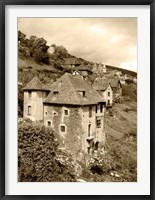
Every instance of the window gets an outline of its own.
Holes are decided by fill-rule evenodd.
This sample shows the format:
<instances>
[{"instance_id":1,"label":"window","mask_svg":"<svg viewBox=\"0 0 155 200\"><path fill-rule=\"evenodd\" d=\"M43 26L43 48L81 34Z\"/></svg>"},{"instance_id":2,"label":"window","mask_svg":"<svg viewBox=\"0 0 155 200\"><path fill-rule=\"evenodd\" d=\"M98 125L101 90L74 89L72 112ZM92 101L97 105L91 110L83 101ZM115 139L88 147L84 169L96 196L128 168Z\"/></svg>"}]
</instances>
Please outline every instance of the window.
<instances>
[{"instance_id":1,"label":"window","mask_svg":"<svg viewBox=\"0 0 155 200\"><path fill-rule=\"evenodd\" d=\"M108 100L108 105L110 105L110 100Z\"/></svg>"},{"instance_id":2,"label":"window","mask_svg":"<svg viewBox=\"0 0 155 200\"><path fill-rule=\"evenodd\" d=\"M83 97L85 97L85 91L82 92Z\"/></svg>"},{"instance_id":3,"label":"window","mask_svg":"<svg viewBox=\"0 0 155 200\"><path fill-rule=\"evenodd\" d=\"M69 114L68 110L64 110L64 114L67 115Z\"/></svg>"},{"instance_id":4,"label":"window","mask_svg":"<svg viewBox=\"0 0 155 200\"><path fill-rule=\"evenodd\" d=\"M88 137L92 136L91 135L91 124L89 124L88 127Z\"/></svg>"},{"instance_id":5,"label":"window","mask_svg":"<svg viewBox=\"0 0 155 200\"><path fill-rule=\"evenodd\" d=\"M97 105L96 108L96 112L97 114L98 107Z\"/></svg>"},{"instance_id":6,"label":"window","mask_svg":"<svg viewBox=\"0 0 155 200\"><path fill-rule=\"evenodd\" d=\"M31 106L28 106L28 115L31 115Z\"/></svg>"},{"instance_id":7,"label":"window","mask_svg":"<svg viewBox=\"0 0 155 200\"><path fill-rule=\"evenodd\" d=\"M46 110L45 115L47 115L47 111Z\"/></svg>"},{"instance_id":8,"label":"window","mask_svg":"<svg viewBox=\"0 0 155 200\"><path fill-rule=\"evenodd\" d=\"M50 126L51 126L51 121L47 121L47 125Z\"/></svg>"},{"instance_id":9,"label":"window","mask_svg":"<svg viewBox=\"0 0 155 200\"><path fill-rule=\"evenodd\" d=\"M28 92L29 98L32 96L32 92L30 91Z\"/></svg>"},{"instance_id":10,"label":"window","mask_svg":"<svg viewBox=\"0 0 155 200\"><path fill-rule=\"evenodd\" d=\"M94 150L98 150L98 148L99 142L96 142L95 145Z\"/></svg>"},{"instance_id":11,"label":"window","mask_svg":"<svg viewBox=\"0 0 155 200\"><path fill-rule=\"evenodd\" d=\"M75 109L75 115L78 115L78 109Z\"/></svg>"},{"instance_id":12,"label":"window","mask_svg":"<svg viewBox=\"0 0 155 200\"><path fill-rule=\"evenodd\" d=\"M92 107L90 105L89 110L89 117L92 117Z\"/></svg>"},{"instance_id":13,"label":"window","mask_svg":"<svg viewBox=\"0 0 155 200\"><path fill-rule=\"evenodd\" d=\"M86 96L85 91L78 91L80 95L84 98Z\"/></svg>"},{"instance_id":14,"label":"window","mask_svg":"<svg viewBox=\"0 0 155 200\"><path fill-rule=\"evenodd\" d=\"M58 95L59 92L57 91L53 91L53 95L55 96Z\"/></svg>"},{"instance_id":15,"label":"window","mask_svg":"<svg viewBox=\"0 0 155 200\"><path fill-rule=\"evenodd\" d=\"M110 92L108 92L108 96L110 96Z\"/></svg>"},{"instance_id":16,"label":"window","mask_svg":"<svg viewBox=\"0 0 155 200\"><path fill-rule=\"evenodd\" d=\"M65 127L66 126L62 125L60 127L61 132L65 132Z\"/></svg>"},{"instance_id":17,"label":"window","mask_svg":"<svg viewBox=\"0 0 155 200\"><path fill-rule=\"evenodd\" d=\"M58 112L54 111L53 110L53 115L56 116L58 116Z\"/></svg>"},{"instance_id":18,"label":"window","mask_svg":"<svg viewBox=\"0 0 155 200\"><path fill-rule=\"evenodd\" d=\"M47 97L48 96L48 92L45 92L45 97Z\"/></svg>"},{"instance_id":19,"label":"window","mask_svg":"<svg viewBox=\"0 0 155 200\"><path fill-rule=\"evenodd\" d=\"M100 111L102 114L103 109L103 105L101 103L100 107Z\"/></svg>"},{"instance_id":20,"label":"window","mask_svg":"<svg viewBox=\"0 0 155 200\"><path fill-rule=\"evenodd\" d=\"M96 118L96 124L97 128L101 128L101 119L100 118Z\"/></svg>"}]
</instances>

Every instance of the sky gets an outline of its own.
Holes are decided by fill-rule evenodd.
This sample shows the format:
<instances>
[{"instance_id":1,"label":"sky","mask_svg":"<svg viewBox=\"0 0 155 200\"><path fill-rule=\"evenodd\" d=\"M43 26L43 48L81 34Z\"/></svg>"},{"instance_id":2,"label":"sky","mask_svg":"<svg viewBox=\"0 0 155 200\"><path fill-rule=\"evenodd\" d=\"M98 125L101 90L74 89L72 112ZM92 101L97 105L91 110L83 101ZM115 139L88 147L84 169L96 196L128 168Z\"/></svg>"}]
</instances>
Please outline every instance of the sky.
<instances>
[{"instance_id":1,"label":"sky","mask_svg":"<svg viewBox=\"0 0 155 200\"><path fill-rule=\"evenodd\" d=\"M102 62L104 64L115 66L134 71L137 71L137 18L18 18L18 30L22 31L28 38L32 35L39 37L43 37L47 42L49 46L53 44L60 45L64 46L70 54L80 57L93 62L98 63Z\"/></svg>"}]
</instances>

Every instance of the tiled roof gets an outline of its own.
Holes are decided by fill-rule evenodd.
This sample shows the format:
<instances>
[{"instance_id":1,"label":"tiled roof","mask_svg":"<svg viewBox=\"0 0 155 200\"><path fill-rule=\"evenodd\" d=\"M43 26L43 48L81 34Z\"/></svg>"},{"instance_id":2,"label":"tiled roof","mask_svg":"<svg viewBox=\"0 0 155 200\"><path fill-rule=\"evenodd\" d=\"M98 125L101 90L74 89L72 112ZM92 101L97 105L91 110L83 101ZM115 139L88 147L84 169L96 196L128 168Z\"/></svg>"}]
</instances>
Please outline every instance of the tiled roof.
<instances>
[{"instance_id":1,"label":"tiled roof","mask_svg":"<svg viewBox=\"0 0 155 200\"><path fill-rule=\"evenodd\" d=\"M36 75L29 83L26 84L28 85L24 86L26 87L22 89L25 90L34 90L45 91L49 91L51 90L44 85L43 84Z\"/></svg>"},{"instance_id":2,"label":"tiled roof","mask_svg":"<svg viewBox=\"0 0 155 200\"><path fill-rule=\"evenodd\" d=\"M92 105L102 101L102 100L99 94L93 89L91 85L89 85L86 81L81 78L81 76L74 76L68 73L65 73L63 76L54 83L52 85L50 89L51 89L51 91L47 98L45 99L44 103L60 104L79 105ZM85 93L84 97L79 93L83 91Z\"/></svg>"},{"instance_id":3,"label":"tiled roof","mask_svg":"<svg viewBox=\"0 0 155 200\"><path fill-rule=\"evenodd\" d=\"M119 79L108 79L109 82L112 88L116 88L120 82Z\"/></svg>"},{"instance_id":4,"label":"tiled roof","mask_svg":"<svg viewBox=\"0 0 155 200\"><path fill-rule=\"evenodd\" d=\"M106 79L99 78L95 79L95 80L93 84L93 88L96 90L106 90L109 84L110 84L112 88L116 88L120 82L118 79Z\"/></svg>"},{"instance_id":5,"label":"tiled roof","mask_svg":"<svg viewBox=\"0 0 155 200\"><path fill-rule=\"evenodd\" d=\"M94 89L99 91L100 90L104 90L102 91L106 90L109 85L108 79L96 78L93 84L93 87Z\"/></svg>"}]
</instances>

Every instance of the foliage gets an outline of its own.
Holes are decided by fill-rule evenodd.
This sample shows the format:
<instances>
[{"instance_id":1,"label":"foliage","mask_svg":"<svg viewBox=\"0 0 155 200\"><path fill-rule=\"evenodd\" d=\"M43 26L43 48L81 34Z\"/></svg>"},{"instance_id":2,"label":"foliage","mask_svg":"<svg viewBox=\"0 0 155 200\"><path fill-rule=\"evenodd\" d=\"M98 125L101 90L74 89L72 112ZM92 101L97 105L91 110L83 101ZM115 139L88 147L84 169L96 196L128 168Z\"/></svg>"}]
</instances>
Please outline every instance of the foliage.
<instances>
[{"instance_id":1,"label":"foliage","mask_svg":"<svg viewBox=\"0 0 155 200\"><path fill-rule=\"evenodd\" d=\"M42 125L38 123L34 123L29 121L24 121L21 123L19 123L18 136L18 164L19 182L52 182L71 181L75 181L75 175L72 173L74 169L72 165L71 160L65 160L66 156L61 159L61 152L58 151L58 144L55 138L53 131L49 128Z\"/></svg>"},{"instance_id":2,"label":"foliage","mask_svg":"<svg viewBox=\"0 0 155 200\"><path fill-rule=\"evenodd\" d=\"M125 97L131 98L129 99L135 101L137 100L137 89L136 85L132 84L128 84L130 85L123 85L122 88L122 95Z\"/></svg>"},{"instance_id":3,"label":"foliage","mask_svg":"<svg viewBox=\"0 0 155 200\"><path fill-rule=\"evenodd\" d=\"M31 38L27 39L25 34L20 31L18 31L18 39L19 43L18 48L18 52L20 57L24 57L28 58L29 57L33 57L36 62L40 64L45 63L45 64L49 64L49 56L47 51L49 47L48 45L47 47L47 41L43 38L38 38L35 36L31 36L29 37Z\"/></svg>"},{"instance_id":4,"label":"foliage","mask_svg":"<svg viewBox=\"0 0 155 200\"><path fill-rule=\"evenodd\" d=\"M28 47L24 46L19 43L18 46L18 55L22 58L26 58L30 57L30 52Z\"/></svg>"},{"instance_id":5,"label":"foliage","mask_svg":"<svg viewBox=\"0 0 155 200\"><path fill-rule=\"evenodd\" d=\"M34 36L31 36L29 42L30 40L29 44L31 55L31 57L34 57L34 60L38 63L42 63L49 64L49 56L47 52L48 48L50 48L46 45L47 43L47 41L43 38L38 38Z\"/></svg>"},{"instance_id":6,"label":"foliage","mask_svg":"<svg viewBox=\"0 0 155 200\"><path fill-rule=\"evenodd\" d=\"M23 91L21 87L22 86L18 86L18 116L21 117L23 116Z\"/></svg>"},{"instance_id":7,"label":"foliage","mask_svg":"<svg viewBox=\"0 0 155 200\"><path fill-rule=\"evenodd\" d=\"M131 142L130 141L125 139L125 137L121 140L117 140L112 137L111 137L108 142L106 152L102 153L101 149L98 150L89 161L89 168L92 173L93 174L97 174L96 177L92 176L93 180L101 181L105 181L105 177L104 176L109 174L108 180L111 179L112 177L113 181L132 181L130 182L136 181L137 177L137 172L136 151L136 147L135 143Z\"/></svg>"},{"instance_id":8,"label":"foliage","mask_svg":"<svg viewBox=\"0 0 155 200\"><path fill-rule=\"evenodd\" d=\"M26 41L26 35L19 30L18 33L18 40L19 42L24 44Z\"/></svg>"},{"instance_id":9,"label":"foliage","mask_svg":"<svg viewBox=\"0 0 155 200\"><path fill-rule=\"evenodd\" d=\"M129 79L129 78L124 81L128 84L129 84L133 83L133 79Z\"/></svg>"},{"instance_id":10,"label":"foliage","mask_svg":"<svg viewBox=\"0 0 155 200\"><path fill-rule=\"evenodd\" d=\"M54 51L54 52L51 56L52 59L57 60L62 60L69 57L69 56L68 52L66 48L62 46L58 46L54 44L52 44L51 47L53 47Z\"/></svg>"}]
</instances>

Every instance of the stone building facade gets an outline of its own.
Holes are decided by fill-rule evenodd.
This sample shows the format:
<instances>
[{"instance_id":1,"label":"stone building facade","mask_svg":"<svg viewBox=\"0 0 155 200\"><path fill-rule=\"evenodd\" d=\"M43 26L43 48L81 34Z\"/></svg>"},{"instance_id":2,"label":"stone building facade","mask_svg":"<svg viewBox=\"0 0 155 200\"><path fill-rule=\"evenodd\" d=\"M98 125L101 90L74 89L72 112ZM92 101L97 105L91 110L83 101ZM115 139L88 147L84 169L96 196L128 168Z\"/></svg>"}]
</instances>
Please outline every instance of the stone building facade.
<instances>
[{"instance_id":1,"label":"stone building facade","mask_svg":"<svg viewBox=\"0 0 155 200\"><path fill-rule=\"evenodd\" d=\"M109 79L104 79L100 78L102 79L96 79L93 84L93 88L99 93L105 103L106 107L109 108L107 107L112 107L113 103L113 91L111 85L108 80Z\"/></svg>"},{"instance_id":2,"label":"stone building facade","mask_svg":"<svg viewBox=\"0 0 155 200\"><path fill-rule=\"evenodd\" d=\"M50 91L49 89L48 89L44 86L43 85L37 77L35 77L25 86L27 87L23 88L24 92L24 117L30 118L32 121L36 121L43 120L43 102L45 98L46 98Z\"/></svg>"},{"instance_id":3,"label":"stone building facade","mask_svg":"<svg viewBox=\"0 0 155 200\"><path fill-rule=\"evenodd\" d=\"M73 75L66 73L62 77L52 84L50 88L50 93L45 87L46 90L37 91L33 90L34 93L33 102L28 98L28 89L30 85L29 83L24 90L24 117L28 117L34 120L43 120L44 125L51 127L58 136L60 140L60 146L63 148L68 149L72 152L77 153L83 151L86 153L92 153L96 149L97 149L99 144L105 142L104 116L105 105L103 99L92 87L90 84L89 84L79 76ZM31 115L27 115L26 109L27 109L29 104L34 106L34 109L31 110ZM38 118L37 113L40 113ZM40 85L41 89L44 87Z\"/></svg>"}]
</instances>

